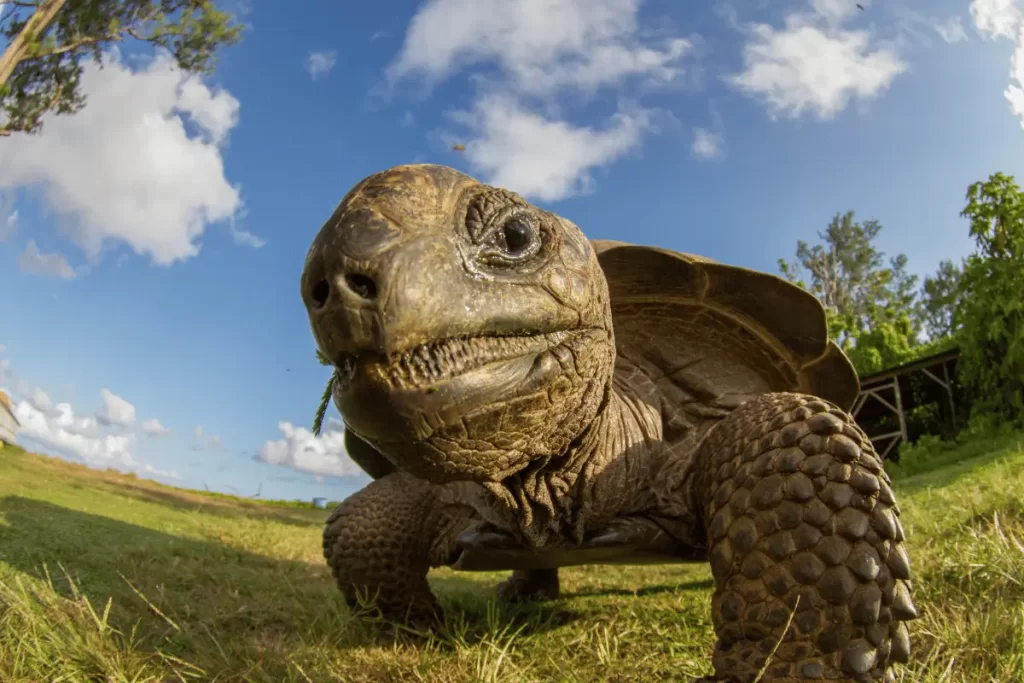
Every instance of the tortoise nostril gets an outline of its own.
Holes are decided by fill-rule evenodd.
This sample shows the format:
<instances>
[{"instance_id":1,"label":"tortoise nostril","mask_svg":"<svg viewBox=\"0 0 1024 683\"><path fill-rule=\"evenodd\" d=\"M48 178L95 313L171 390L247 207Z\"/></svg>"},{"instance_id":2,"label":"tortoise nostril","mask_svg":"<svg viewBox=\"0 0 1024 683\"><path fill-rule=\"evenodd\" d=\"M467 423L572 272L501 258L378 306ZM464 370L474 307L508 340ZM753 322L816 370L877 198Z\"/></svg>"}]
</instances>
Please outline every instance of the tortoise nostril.
<instances>
[{"instance_id":1,"label":"tortoise nostril","mask_svg":"<svg viewBox=\"0 0 1024 683\"><path fill-rule=\"evenodd\" d=\"M366 300L373 300L377 294L377 286L373 279L367 276L356 273L345 274L345 281L347 286L356 294L360 297Z\"/></svg>"},{"instance_id":2,"label":"tortoise nostril","mask_svg":"<svg viewBox=\"0 0 1024 683\"><path fill-rule=\"evenodd\" d=\"M330 294L330 286L328 280L319 280L314 286L311 291L311 296L318 309L321 308L326 304Z\"/></svg>"}]
</instances>

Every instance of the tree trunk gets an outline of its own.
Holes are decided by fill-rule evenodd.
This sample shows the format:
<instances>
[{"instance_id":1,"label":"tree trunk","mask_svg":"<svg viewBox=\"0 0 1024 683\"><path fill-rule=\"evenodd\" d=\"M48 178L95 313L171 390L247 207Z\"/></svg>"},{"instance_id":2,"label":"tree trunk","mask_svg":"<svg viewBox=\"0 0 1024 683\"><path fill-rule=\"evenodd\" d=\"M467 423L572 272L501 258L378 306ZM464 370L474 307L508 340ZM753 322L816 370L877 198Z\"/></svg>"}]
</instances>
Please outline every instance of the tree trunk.
<instances>
[{"instance_id":1,"label":"tree trunk","mask_svg":"<svg viewBox=\"0 0 1024 683\"><path fill-rule=\"evenodd\" d=\"M25 26L11 41L0 57L0 86L4 85L10 77L18 64L26 58L30 45L38 36L42 34L66 3L68 0L43 0L28 20Z\"/></svg>"}]
</instances>

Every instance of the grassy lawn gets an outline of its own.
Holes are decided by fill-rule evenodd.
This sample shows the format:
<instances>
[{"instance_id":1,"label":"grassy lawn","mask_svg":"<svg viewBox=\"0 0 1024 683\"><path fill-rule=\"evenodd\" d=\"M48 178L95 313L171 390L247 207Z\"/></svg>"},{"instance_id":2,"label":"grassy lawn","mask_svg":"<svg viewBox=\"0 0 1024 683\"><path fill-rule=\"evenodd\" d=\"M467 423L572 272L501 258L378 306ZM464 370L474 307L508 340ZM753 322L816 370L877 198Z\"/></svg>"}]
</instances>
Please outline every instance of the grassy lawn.
<instances>
[{"instance_id":1,"label":"grassy lawn","mask_svg":"<svg viewBox=\"0 0 1024 683\"><path fill-rule=\"evenodd\" d=\"M0 451L0 681L299 681L568 681L681 680L708 672L713 636L709 615L711 576L705 566L593 567L563 570L563 599L513 612L502 612L489 600L500 575L437 571L431 579L452 617L447 634L427 642L413 641L351 617L341 603L320 554L320 534L325 512L188 492L9 449ZM970 443L935 457L931 467L917 459L894 471L916 577L914 594L923 618L912 624L916 661L901 672L905 681L1024 681L1024 434Z\"/></svg>"}]
</instances>

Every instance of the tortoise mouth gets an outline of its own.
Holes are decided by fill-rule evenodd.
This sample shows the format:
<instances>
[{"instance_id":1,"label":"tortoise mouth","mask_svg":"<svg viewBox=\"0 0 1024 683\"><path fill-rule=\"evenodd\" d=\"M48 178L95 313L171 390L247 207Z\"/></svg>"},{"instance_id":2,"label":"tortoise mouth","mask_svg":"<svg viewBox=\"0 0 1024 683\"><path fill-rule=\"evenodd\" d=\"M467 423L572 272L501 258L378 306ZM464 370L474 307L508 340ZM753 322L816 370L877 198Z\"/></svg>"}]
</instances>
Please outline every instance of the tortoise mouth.
<instances>
[{"instance_id":1,"label":"tortoise mouth","mask_svg":"<svg viewBox=\"0 0 1024 683\"><path fill-rule=\"evenodd\" d=\"M542 333L465 335L432 340L401 353L383 357L365 354L358 356L343 354L334 360L338 371L339 389L343 390L351 385L357 373L366 375L393 391L405 391L419 389L429 389L489 365L540 353L558 347L587 332L583 329Z\"/></svg>"}]
</instances>

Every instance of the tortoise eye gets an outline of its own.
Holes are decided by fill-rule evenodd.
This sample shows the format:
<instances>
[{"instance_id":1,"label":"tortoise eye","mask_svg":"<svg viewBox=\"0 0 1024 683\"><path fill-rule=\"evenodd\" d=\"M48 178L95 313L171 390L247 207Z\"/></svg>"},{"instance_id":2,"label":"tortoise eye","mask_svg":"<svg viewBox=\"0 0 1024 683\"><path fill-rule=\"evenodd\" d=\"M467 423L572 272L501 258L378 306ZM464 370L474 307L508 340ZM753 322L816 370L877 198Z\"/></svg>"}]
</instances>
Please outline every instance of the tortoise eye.
<instances>
[{"instance_id":1,"label":"tortoise eye","mask_svg":"<svg viewBox=\"0 0 1024 683\"><path fill-rule=\"evenodd\" d=\"M521 266L541 251L542 243L539 226L529 217L520 213L514 213L496 226L491 233L484 255L484 260L492 266L503 267Z\"/></svg>"},{"instance_id":2,"label":"tortoise eye","mask_svg":"<svg viewBox=\"0 0 1024 683\"><path fill-rule=\"evenodd\" d=\"M541 228L527 215L515 213L491 228L490 235L486 240L481 256L483 262L490 266L501 268L522 267L541 251L544 241L541 235Z\"/></svg>"},{"instance_id":3,"label":"tortoise eye","mask_svg":"<svg viewBox=\"0 0 1024 683\"><path fill-rule=\"evenodd\" d=\"M514 217L506 222L501 228L501 239L504 243L502 249L508 256L517 257L521 256L528 251L535 240L535 230L532 224L520 217Z\"/></svg>"}]
</instances>

